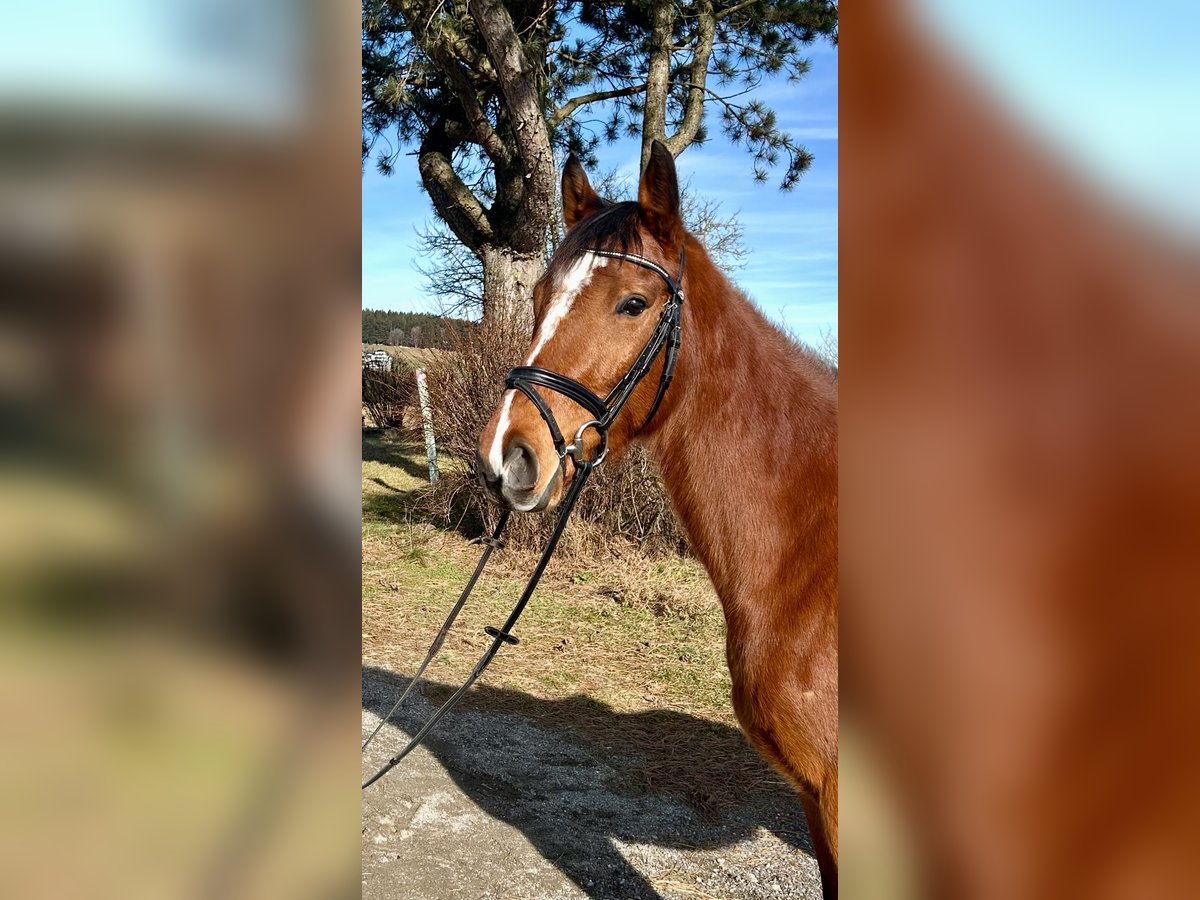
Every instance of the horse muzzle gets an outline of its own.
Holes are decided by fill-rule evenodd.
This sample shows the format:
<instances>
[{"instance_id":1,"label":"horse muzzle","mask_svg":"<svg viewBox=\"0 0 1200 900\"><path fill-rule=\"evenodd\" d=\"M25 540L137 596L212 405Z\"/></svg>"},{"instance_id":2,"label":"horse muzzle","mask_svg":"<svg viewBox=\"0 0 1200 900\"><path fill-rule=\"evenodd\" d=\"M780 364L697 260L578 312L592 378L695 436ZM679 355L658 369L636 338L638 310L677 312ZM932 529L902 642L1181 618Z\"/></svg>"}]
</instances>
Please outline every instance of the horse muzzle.
<instances>
[{"instance_id":1,"label":"horse muzzle","mask_svg":"<svg viewBox=\"0 0 1200 900\"><path fill-rule=\"evenodd\" d=\"M558 494L562 479L561 466L556 466L544 485L539 487L545 470L534 450L520 438L511 441L504 455L500 470L495 472L484 454L477 454L476 470L480 484L492 500L502 506L517 512L532 512L541 511L551 507Z\"/></svg>"}]
</instances>

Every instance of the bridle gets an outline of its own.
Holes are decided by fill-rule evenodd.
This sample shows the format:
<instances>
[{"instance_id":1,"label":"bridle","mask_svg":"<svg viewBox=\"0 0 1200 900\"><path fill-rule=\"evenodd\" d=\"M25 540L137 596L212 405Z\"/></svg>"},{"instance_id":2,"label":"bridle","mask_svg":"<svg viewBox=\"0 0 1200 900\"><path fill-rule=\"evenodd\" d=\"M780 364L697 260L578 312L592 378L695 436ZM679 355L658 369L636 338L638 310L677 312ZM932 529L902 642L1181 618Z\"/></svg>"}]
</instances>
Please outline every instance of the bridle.
<instances>
[{"instance_id":1,"label":"bridle","mask_svg":"<svg viewBox=\"0 0 1200 900\"><path fill-rule=\"evenodd\" d=\"M665 346L666 354L655 399L641 427L645 428L656 414L672 379L680 345L680 312L684 296L682 285L686 252L681 246L679 276L673 277L662 266L642 256L618 251L594 249L589 253L636 264L657 273L666 283L668 294L655 328L633 363L604 399L576 380L542 367L524 366L513 368L505 379L506 388L520 390L538 410L550 431L561 466L569 454L578 469L587 461L582 437L588 428L594 428L599 436L599 447L592 461L594 466L599 464L607 453L608 431L637 386L642 381ZM579 427L571 444L567 444L553 414L537 387L547 388L563 395L590 413L594 417Z\"/></svg>"},{"instance_id":2,"label":"bridle","mask_svg":"<svg viewBox=\"0 0 1200 900\"><path fill-rule=\"evenodd\" d=\"M555 527L516 605L501 628L489 626L483 630L493 639L463 684L433 714L403 748L362 785L363 790L381 778L416 748L439 720L466 694L505 643L516 645L520 641L511 632L532 595L558 543L582 489L593 470L602 464L607 454L609 430L638 385L646 377L661 352L665 355L655 399L639 430L646 428L657 412L672 380L681 344L680 312L684 297L685 250L681 246L679 273L675 278L658 263L639 255L619 251L595 249L586 252L642 266L661 276L669 292L654 329L635 360L604 399L575 379L535 365L514 367L505 378L505 388L518 390L534 404L548 427L562 468L569 455L575 467L575 476L561 504ZM502 536L511 512L503 510L491 535L478 540L485 546L476 567L427 652L425 658L399 698L362 745L364 752L385 723L390 721L443 644L449 630L465 604L493 551L504 547ZM555 391L583 408L593 417L580 426L568 445L548 404L541 395L539 388ZM589 427L597 431L599 442L590 457L584 447L584 436Z\"/></svg>"}]
</instances>

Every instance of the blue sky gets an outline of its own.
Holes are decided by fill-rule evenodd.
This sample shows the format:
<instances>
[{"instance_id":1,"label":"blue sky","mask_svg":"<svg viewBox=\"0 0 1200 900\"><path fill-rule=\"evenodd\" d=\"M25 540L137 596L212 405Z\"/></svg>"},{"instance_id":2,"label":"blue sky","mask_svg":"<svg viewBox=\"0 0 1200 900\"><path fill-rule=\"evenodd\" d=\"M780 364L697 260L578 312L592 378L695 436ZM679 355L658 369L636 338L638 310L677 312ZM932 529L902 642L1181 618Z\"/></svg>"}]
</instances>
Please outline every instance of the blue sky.
<instances>
[{"instance_id":1,"label":"blue sky","mask_svg":"<svg viewBox=\"0 0 1200 900\"><path fill-rule=\"evenodd\" d=\"M779 123L809 149L816 159L791 193L780 193L774 180L755 185L749 155L729 144L719 130L714 111L708 114L712 138L705 146L686 149L677 162L681 179L690 179L696 194L719 201L724 214L737 212L749 253L744 267L732 277L770 317L784 324L803 340L818 345L826 332L837 334L837 51L826 44L814 44L809 50L813 68L798 85L782 79L764 84L757 95L777 112ZM369 165L363 177L362 270L364 308L436 311L436 301L423 295L422 278L414 266L416 231L434 213L419 188L415 157L401 156L394 175L384 178ZM617 167L624 173L636 172L640 142L627 138L597 150L601 170Z\"/></svg>"}]
</instances>

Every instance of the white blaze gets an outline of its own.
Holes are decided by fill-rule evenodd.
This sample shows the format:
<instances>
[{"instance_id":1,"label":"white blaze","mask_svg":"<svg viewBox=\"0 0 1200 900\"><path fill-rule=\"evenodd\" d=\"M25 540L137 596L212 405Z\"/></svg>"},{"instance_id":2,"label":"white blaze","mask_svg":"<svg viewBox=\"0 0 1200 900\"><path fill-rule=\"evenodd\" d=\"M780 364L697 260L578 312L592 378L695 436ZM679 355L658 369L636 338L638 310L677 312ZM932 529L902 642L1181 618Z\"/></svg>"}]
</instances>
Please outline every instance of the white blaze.
<instances>
[{"instance_id":1,"label":"white blaze","mask_svg":"<svg viewBox=\"0 0 1200 900\"><path fill-rule=\"evenodd\" d=\"M535 342L524 365L533 365L537 356L553 336L559 325L569 312L575 299L590 281L594 270L607 262L607 258L590 252L584 252L566 269L557 288L557 292L539 327ZM508 430L510 413L515 390L510 388L504 395L500 417L489 454L489 464L492 471L502 474L504 441Z\"/></svg>"},{"instance_id":2,"label":"white blaze","mask_svg":"<svg viewBox=\"0 0 1200 900\"><path fill-rule=\"evenodd\" d=\"M607 258L590 252L584 252L565 270L558 288L558 292L541 323L537 339L524 365L533 365L538 354L553 336L562 320L566 317L576 297L590 281L594 270L607 262Z\"/></svg>"}]
</instances>

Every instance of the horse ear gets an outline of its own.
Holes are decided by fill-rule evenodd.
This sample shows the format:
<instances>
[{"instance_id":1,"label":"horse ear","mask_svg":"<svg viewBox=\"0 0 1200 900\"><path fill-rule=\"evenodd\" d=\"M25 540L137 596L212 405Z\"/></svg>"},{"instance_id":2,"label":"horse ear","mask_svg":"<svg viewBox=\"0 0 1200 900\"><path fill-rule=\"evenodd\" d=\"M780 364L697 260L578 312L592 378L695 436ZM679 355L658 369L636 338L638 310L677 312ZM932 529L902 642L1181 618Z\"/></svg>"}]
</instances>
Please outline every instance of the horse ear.
<instances>
[{"instance_id":1,"label":"horse ear","mask_svg":"<svg viewBox=\"0 0 1200 900\"><path fill-rule=\"evenodd\" d=\"M638 202L643 219L653 234L665 244L674 244L680 239L682 230L678 181L674 158L664 143L656 139L651 146L650 158L643 173L639 187Z\"/></svg>"},{"instance_id":2,"label":"horse ear","mask_svg":"<svg viewBox=\"0 0 1200 900\"><path fill-rule=\"evenodd\" d=\"M562 189L563 217L568 229L574 226L577 222L602 208L606 204L593 190L581 164L575 155L571 154L566 163L562 178Z\"/></svg>"}]
</instances>

